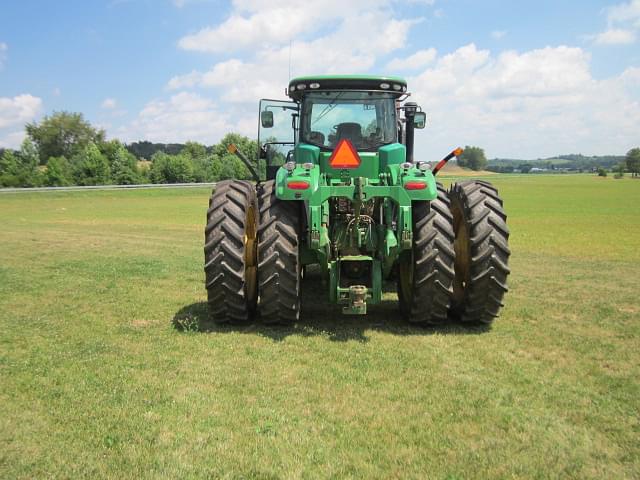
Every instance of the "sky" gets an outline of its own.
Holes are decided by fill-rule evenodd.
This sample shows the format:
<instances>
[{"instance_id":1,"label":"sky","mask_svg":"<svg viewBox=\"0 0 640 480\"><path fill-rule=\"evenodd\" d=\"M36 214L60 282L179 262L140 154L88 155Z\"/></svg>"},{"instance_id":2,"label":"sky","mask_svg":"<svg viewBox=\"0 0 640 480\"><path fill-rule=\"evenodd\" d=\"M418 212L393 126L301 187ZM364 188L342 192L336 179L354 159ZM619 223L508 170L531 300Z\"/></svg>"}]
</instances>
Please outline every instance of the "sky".
<instances>
[{"instance_id":1,"label":"sky","mask_svg":"<svg viewBox=\"0 0 640 480\"><path fill-rule=\"evenodd\" d=\"M466 0L231 0L67 0L63 1L0 0L0 147L18 148L24 137L24 125L61 110L80 112L93 124L106 130L108 137L128 142L143 140L166 143L193 140L212 145L231 130L256 138L259 98L283 99L290 76L338 73L397 75L407 79L412 98L427 113L428 123L416 136L416 156L435 161L457 146L476 145L484 148L488 157L536 159L572 152L588 155L621 154L640 144L640 0L621 1L563 0L514 1Z\"/></svg>"}]
</instances>

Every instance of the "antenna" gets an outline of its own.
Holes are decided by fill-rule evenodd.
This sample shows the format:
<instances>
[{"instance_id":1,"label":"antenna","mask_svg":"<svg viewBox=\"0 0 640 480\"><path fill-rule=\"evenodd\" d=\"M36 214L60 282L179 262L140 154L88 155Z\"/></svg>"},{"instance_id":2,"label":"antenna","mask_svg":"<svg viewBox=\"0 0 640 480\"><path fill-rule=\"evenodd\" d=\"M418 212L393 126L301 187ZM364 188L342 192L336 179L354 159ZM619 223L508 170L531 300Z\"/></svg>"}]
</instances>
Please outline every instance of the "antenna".
<instances>
[{"instance_id":1,"label":"antenna","mask_svg":"<svg viewBox=\"0 0 640 480\"><path fill-rule=\"evenodd\" d=\"M289 82L291 79L291 50L292 40L290 37L289 48L289 63L288 78Z\"/></svg>"}]
</instances>

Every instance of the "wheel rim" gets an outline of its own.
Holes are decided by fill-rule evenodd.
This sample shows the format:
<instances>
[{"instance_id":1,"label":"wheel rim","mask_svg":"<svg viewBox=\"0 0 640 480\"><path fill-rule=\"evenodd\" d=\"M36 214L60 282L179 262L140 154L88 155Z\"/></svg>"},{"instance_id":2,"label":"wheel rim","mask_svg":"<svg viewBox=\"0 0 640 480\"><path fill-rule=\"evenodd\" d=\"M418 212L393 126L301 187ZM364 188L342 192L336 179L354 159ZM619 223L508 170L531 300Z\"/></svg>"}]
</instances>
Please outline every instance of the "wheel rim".
<instances>
[{"instance_id":1,"label":"wheel rim","mask_svg":"<svg viewBox=\"0 0 640 480\"><path fill-rule=\"evenodd\" d=\"M455 274L453 286L453 300L455 304L462 304L464 299L465 292L465 288L469 281L471 256L469 249L470 242L468 229L463 216L462 207L458 201L454 200L452 203L453 225L455 237L454 242L454 249L455 255L454 266Z\"/></svg>"},{"instance_id":2,"label":"wheel rim","mask_svg":"<svg viewBox=\"0 0 640 480\"><path fill-rule=\"evenodd\" d=\"M257 300L257 266L258 262L257 247L258 249L257 233L256 210L252 203L247 210L245 221L245 233L243 238L244 248L245 276L245 289L246 297L252 309L254 308Z\"/></svg>"}]
</instances>

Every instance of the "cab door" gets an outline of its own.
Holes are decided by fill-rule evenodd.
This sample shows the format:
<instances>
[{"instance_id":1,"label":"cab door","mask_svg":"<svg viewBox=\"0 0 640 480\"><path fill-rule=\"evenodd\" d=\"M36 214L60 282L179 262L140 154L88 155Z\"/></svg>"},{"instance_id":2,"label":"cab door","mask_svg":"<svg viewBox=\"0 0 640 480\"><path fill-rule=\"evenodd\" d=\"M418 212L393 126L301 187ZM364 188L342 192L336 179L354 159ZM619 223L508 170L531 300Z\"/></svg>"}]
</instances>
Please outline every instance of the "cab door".
<instances>
[{"instance_id":1,"label":"cab door","mask_svg":"<svg viewBox=\"0 0 640 480\"><path fill-rule=\"evenodd\" d=\"M266 160L266 180L274 179L277 171L287 160L292 158L298 130L299 106L297 102L267 99L261 99L259 110L260 114L259 119L258 140L260 149L259 158Z\"/></svg>"}]
</instances>

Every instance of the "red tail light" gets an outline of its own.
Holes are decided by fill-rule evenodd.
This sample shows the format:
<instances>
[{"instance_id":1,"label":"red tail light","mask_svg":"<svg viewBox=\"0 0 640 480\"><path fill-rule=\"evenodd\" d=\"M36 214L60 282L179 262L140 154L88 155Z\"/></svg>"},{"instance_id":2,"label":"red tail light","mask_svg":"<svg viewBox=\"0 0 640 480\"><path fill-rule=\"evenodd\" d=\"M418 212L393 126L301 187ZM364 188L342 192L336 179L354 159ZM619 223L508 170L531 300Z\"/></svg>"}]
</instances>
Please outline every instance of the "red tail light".
<instances>
[{"instance_id":1,"label":"red tail light","mask_svg":"<svg viewBox=\"0 0 640 480\"><path fill-rule=\"evenodd\" d=\"M304 190L308 189L310 185L308 182L304 181L290 181L286 184L288 188L294 190Z\"/></svg>"},{"instance_id":2,"label":"red tail light","mask_svg":"<svg viewBox=\"0 0 640 480\"><path fill-rule=\"evenodd\" d=\"M404 188L407 190L422 190L426 188L426 182L410 181L406 183L405 182Z\"/></svg>"}]
</instances>

